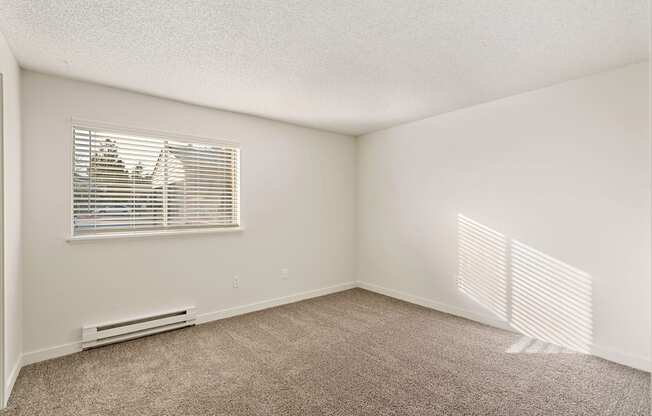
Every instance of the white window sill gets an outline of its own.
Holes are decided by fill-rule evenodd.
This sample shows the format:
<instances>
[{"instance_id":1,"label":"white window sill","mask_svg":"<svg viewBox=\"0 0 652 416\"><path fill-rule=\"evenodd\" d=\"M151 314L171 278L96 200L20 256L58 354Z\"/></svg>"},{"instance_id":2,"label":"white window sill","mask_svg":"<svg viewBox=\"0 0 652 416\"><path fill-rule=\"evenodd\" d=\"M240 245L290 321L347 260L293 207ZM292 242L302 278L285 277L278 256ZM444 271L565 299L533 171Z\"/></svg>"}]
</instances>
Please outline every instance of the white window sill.
<instances>
[{"instance_id":1,"label":"white window sill","mask_svg":"<svg viewBox=\"0 0 652 416\"><path fill-rule=\"evenodd\" d=\"M205 234L242 232L245 229L242 227L227 227L223 228L210 228L186 230L173 230L155 231L133 232L118 233L96 234L89 235L71 236L65 240L70 243L84 241L114 239L139 238L165 237L182 235Z\"/></svg>"}]
</instances>

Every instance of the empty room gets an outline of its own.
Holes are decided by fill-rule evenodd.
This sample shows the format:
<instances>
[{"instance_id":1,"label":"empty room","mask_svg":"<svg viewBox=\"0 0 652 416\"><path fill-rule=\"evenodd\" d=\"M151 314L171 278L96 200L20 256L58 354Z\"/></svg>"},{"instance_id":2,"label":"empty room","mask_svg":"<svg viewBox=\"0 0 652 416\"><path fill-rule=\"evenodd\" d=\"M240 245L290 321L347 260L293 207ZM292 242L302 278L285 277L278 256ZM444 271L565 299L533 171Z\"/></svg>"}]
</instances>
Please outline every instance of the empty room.
<instances>
[{"instance_id":1,"label":"empty room","mask_svg":"<svg viewBox=\"0 0 652 416\"><path fill-rule=\"evenodd\" d=\"M470 415L650 416L652 353L652 157L650 87L650 3L646 0L334 0L174 0L0 0L0 415L13 416Z\"/></svg>"}]
</instances>

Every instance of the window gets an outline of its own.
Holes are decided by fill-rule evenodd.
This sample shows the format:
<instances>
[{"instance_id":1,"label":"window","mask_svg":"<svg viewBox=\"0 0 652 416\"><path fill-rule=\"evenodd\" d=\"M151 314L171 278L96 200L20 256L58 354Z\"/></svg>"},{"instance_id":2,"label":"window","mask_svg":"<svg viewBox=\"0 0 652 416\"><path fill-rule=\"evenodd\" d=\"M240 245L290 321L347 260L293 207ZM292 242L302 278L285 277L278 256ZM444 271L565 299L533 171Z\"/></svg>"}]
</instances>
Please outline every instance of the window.
<instances>
[{"instance_id":1,"label":"window","mask_svg":"<svg viewBox=\"0 0 652 416\"><path fill-rule=\"evenodd\" d=\"M207 144L190 139L173 140L164 138L135 136L111 130L80 126L73 126L74 141L72 183L73 187L72 216L72 237L102 234L143 233L161 231L216 228L237 228L240 224L239 187L239 150L237 146L218 143Z\"/></svg>"}]
</instances>

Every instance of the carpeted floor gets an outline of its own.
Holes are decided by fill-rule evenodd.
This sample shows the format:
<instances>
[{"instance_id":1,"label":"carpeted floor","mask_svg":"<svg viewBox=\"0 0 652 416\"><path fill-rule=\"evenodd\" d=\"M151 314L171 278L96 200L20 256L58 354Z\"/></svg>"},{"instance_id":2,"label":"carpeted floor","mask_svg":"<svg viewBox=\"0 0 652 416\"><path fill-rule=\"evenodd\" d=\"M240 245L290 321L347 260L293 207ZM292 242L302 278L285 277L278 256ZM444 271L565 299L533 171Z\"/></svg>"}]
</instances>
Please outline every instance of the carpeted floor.
<instances>
[{"instance_id":1,"label":"carpeted floor","mask_svg":"<svg viewBox=\"0 0 652 416\"><path fill-rule=\"evenodd\" d=\"M353 290L199 326L93 350L29 366L22 369L5 415L194 415L584 415L648 415L650 410L650 374L588 356L571 353L507 353L521 338L517 335L357 289Z\"/></svg>"}]
</instances>

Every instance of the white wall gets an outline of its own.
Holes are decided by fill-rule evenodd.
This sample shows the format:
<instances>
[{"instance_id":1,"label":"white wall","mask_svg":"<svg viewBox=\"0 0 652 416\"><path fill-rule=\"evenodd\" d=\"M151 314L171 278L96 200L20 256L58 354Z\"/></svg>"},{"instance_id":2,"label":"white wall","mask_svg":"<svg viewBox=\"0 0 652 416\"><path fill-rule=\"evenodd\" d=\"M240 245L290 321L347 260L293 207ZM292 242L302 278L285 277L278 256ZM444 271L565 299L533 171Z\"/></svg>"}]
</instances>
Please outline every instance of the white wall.
<instances>
[{"instance_id":1,"label":"white wall","mask_svg":"<svg viewBox=\"0 0 652 416\"><path fill-rule=\"evenodd\" d=\"M49 355L32 352L64 345L52 351L66 352L80 340L82 325L135 316L180 306L195 305L200 314L353 281L355 277L354 249L355 245L354 206L355 142L352 137L323 132L244 115L213 110L111 88L25 71L22 77L23 97L24 191L24 347L27 362ZM69 200L66 190L69 182L70 117L102 121L132 127L238 141L242 147L241 178L243 232L66 243ZM280 278L280 268L289 268L289 279L285 281ZM240 288L232 288L233 275L240 276Z\"/></svg>"},{"instance_id":2,"label":"white wall","mask_svg":"<svg viewBox=\"0 0 652 416\"><path fill-rule=\"evenodd\" d=\"M539 333L558 343L587 341L592 352L633 366L650 368L650 160L648 92L648 65L643 63L365 135L358 142L358 279L437 307L490 322L501 321L518 330ZM472 289L461 292L456 281L460 267ZM501 302L512 314L499 320ZM492 238L502 246L492 247Z\"/></svg>"},{"instance_id":3,"label":"white wall","mask_svg":"<svg viewBox=\"0 0 652 416\"><path fill-rule=\"evenodd\" d=\"M1 151L4 155L4 225L5 229L4 244L4 368L5 392L9 391L20 367L19 361L22 348L22 303L21 272L21 157L20 70L2 34L0 34L0 72L3 76L4 102L4 147Z\"/></svg>"},{"instance_id":4,"label":"white wall","mask_svg":"<svg viewBox=\"0 0 652 416\"><path fill-rule=\"evenodd\" d=\"M77 349L81 325L128 317L177 306L197 305L200 314L348 282L358 277L360 281L454 312L496 323L495 294L502 295L511 312L506 325L563 343L574 331L587 334L591 352L637 367L649 366L650 340L650 180L647 64L640 64L359 137L357 165L354 139L243 115L219 111L27 71L22 72L23 133L24 345L26 356L36 359ZM70 116L135 127L234 140L242 143L242 192L244 233L66 243L69 196L64 191L69 180ZM507 248L504 255L486 250L487 236L475 236L476 261L482 269L504 267L504 282L500 273L490 272L475 301L459 290L456 281L460 265L459 254L470 255L458 239L469 226L491 235L502 235ZM517 296L524 281L537 284L537 279L550 279L544 288L528 292L559 310L542 310L536 301L526 305ZM526 268L535 263L551 273L535 272L525 279L515 271L523 259L523 247L528 247ZM536 313L540 320L523 329L513 313ZM282 266L291 269L288 282L278 278ZM495 231L469 223L460 223L460 214ZM232 275L240 275L240 288L232 289ZM576 286L584 278L589 289Z\"/></svg>"}]
</instances>

